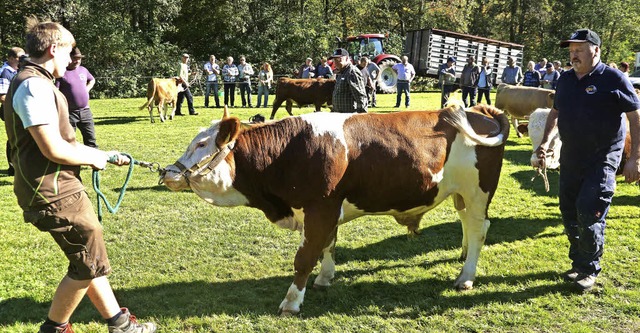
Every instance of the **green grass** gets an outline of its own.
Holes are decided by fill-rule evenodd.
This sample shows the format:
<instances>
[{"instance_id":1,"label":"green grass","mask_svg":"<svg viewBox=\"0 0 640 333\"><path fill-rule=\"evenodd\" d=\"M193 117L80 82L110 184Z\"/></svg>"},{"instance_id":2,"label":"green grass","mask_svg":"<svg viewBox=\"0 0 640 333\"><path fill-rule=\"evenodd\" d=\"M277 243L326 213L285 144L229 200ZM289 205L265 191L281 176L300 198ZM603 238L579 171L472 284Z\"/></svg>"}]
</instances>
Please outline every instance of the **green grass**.
<instances>
[{"instance_id":1,"label":"green grass","mask_svg":"<svg viewBox=\"0 0 640 333\"><path fill-rule=\"evenodd\" d=\"M157 321L163 332L640 332L640 281L638 256L640 252L639 187L620 182L609 216L603 270L595 293L576 296L558 275L570 266L557 203L557 173L550 173L551 192L545 193L541 179L531 182L533 172L528 165L530 150L529 138L517 139L512 131L507 147L499 188L489 211L492 223L479 263L475 289L460 293L451 287L463 264L456 259L460 256L461 229L450 200L424 217L419 238L407 239L406 230L387 217L362 217L341 227L338 238L336 277L328 291L308 290L300 316L283 319L275 313L292 280L294 258L300 235L271 225L259 210L247 208L220 208L209 205L190 192L174 193L157 184L158 175L137 166L119 213L104 216L105 236L114 273L109 277L119 300L141 319ZM24 222L12 191L13 179L0 172L0 332L34 332L45 317L56 285L66 272L66 260L49 236ZM138 110L144 99L96 100L91 102L96 122L98 142L102 149L125 151L140 160L159 162L163 166L174 162L199 130L221 116L222 109L204 109L202 96L195 98L200 115L180 117L166 123L150 124L147 112ZM72 318L76 332L107 332L97 311L85 299ZM110 166L102 173L101 188L114 202L127 169ZM440 104L438 93L412 94L412 109L434 109ZM379 112L394 112L395 95L379 95ZM244 120L258 112L268 117L270 109L235 109L230 110ZM91 170L85 169L82 175L91 198L96 197L91 186ZM311 108L295 109L296 114L312 112ZM7 169L4 155L0 160L0 170ZM286 112L281 108L277 116L284 117ZM0 143L7 139L1 130Z\"/></svg>"}]
</instances>

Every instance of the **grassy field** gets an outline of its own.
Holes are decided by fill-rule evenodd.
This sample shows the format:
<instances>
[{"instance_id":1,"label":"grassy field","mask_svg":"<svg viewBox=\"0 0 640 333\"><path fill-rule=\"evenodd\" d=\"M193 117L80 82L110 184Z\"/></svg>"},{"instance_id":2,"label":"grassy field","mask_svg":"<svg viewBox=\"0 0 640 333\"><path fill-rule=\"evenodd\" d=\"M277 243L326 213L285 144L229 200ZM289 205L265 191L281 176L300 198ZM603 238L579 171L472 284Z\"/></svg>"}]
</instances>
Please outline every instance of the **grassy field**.
<instances>
[{"instance_id":1,"label":"grassy field","mask_svg":"<svg viewBox=\"0 0 640 333\"><path fill-rule=\"evenodd\" d=\"M492 224L478 266L475 289L461 293L451 287L463 264L456 259L460 256L461 227L449 200L426 215L421 224L422 235L408 240L405 229L387 217L362 217L341 227L338 237L336 279L327 291L308 290L300 316L281 319L276 311L292 280L294 256L300 235L271 225L260 211L247 208L220 208L209 205L190 192L174 193L157 184L158 174L137 166L119 212L104 216L105 236L114 272L109 278L122 305L130 308L141 320L154 320L163 332L640 332L640 230L639 186L619 183L607 223L607 240L602 271L595 293L575 295L558 274L569 268L567 239L564 235L557 204L557 173L550 173L551 192L545 193L541 179L532 182L533 171L528 165L531 148L529 138L516 138L512 130L508 143L499 187L489 211ZM66 274L66 260L49 236L24 222L12 191L13 178L1 171L0 184L0 332L34 332L45 317L57 282ZM221 109L204 109L202 96L195 99L200 115L180 117L166 123L150 124L146 110L138 110L144 99L92 100L99 144L102 149L129 152L135 159L157 162L164 166L177 160L198 130L221 116ZM107 332L105 324L86 298L72 318L76 332ZM101 188L114 202L127 170L110 165L102 174ZM439 93L412 94L412 110L437 108ZM395 95L379 95L379 112L394 112ZM235 109L230 110L244 120L259 112L268 117L270 109ZM95 197L89 168L82 173L90 197ZM294 109L295 114L311 112L312 108ZM0 170L6 170L6 160L1 156ZM0 143L6 141L6 132L0 131ZM277 116L282 117L287 113L282 108Z\"/></svg>"}]
</instances>

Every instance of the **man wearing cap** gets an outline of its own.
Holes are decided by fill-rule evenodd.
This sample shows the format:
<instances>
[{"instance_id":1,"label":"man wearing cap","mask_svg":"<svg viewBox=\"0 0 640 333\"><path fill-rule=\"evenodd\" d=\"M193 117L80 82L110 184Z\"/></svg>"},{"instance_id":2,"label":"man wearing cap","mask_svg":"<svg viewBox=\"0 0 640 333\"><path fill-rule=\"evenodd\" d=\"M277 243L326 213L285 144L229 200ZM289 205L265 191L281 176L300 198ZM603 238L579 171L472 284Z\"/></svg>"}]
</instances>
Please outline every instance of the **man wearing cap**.
<instances>
[{"instance_id":1,"label":"man wearing cap","mask_svg":"<svg viewBox=\"0 0 640 333\"><path fill-rule=\"evenodd\" d=\"M615 176L621 159L627 127L624 114L628 120L632 141L631 154L624 166L623 173L626 182L636 182L640 177L640 168L638 159L640 155L640 101L629 81L625 79L619 71L608 67L600 61L600 37L590 29L580 29L573 33L569 39L561 42L560 47L568 47L573 68L563 73L558 80L553 108L548 117L542 142L536 150L536 154L543 164L550 139L555 135L556 125L563 142L560 158L561 166L559 189L559 205L565 230L569 240L569 256L573 266L562 276L580 291L588 291L595 285L596 277L601 271L600 259L603 253L606 217L616 185Z\"/></svg>"},{"instance_id":2,"label":"man wearing cap","mask_svg":"<svg viewBox=\"0 0 640 333\"><path fill-rule=\"evenodd\" d=\"M451 56L447 58L447 62L441 65L439 69L439 79L442 85L441 102L441 107L444 108L444 106L448 101L451 92L455 91L455 86L456 74L454 65L456 61L456 58Z\"/></svg>"},{"instance_id":3,"label":"man wearing cap","mask_svg":"<svg viewBox=\"0 0 640 333\"><path fill-rule=\"evenodd\" d=\"M95 86L95 80L91 73L81 64L84 57L81 53L78 47L74 47L70 54L71 62L67 67L64 75L56 80L56 85L66 98L68 102L69 120L74 129L79 129L83 139L83 144L90 147L97 148L96 137L93 116L89 106L89 91Z\"/></svg>"},{"instance_id":4,"label":"man wearing cap","mask_svg":"<svg viewBox=\"0 0 640 333\"><path fill-rule=\"evenodd\" d=\"M546 65L545 64L546 70L543 76L542 74L541 83L543 88L555 90L560 74L558 71L556 71L552 63L548 63Z\"/></svg>"},{"instance_id":5,"label":"man wearing cap","mask_svg":"<svg viewBox=\"0 0 640 333\"><path fill-rule=\"evenodd\" d=\"M398 75L397 90L397 96L395 108L400 107L402 94L403 92L405 95L405 107L409 107L410 103L410 84L414 77L415 77L416 73L412 64L408 63L408 56L401 56L401 63L394 64L392 68Z\"/></svg>"},{"instance_id":6,"label":"man wearing cap","mask_svg":"<svg viewBox=\"0 0 640 333\"><path fill-rule=\"evenodd\" d=\"M185 97L187 98L188 108L190 115L198 115L194 108L193 103L193 97L190 91L189 86L189 71L188 62L190 58L188 54L184 53L181 58L181 61L178 73L178 75L182 80L182 86L183 90L178 92L176 107L175 115L182 116L181 107Z\"/></svg>"},{"instance_id":7,"label":"man wearing cap","mask_svg":"<svg viewBox=\"0 0 640 333\"><path fill-rule=\"evenodd\" d=\"M350 62L349 54L343 47L335 50L331 58L334 62L336 70L336 82L332 97L333 112L348 113L356 112L361 113L367 112L368 106L368 99L365 87L365 80L360 70Z\"/></svg>"}]
</instances>

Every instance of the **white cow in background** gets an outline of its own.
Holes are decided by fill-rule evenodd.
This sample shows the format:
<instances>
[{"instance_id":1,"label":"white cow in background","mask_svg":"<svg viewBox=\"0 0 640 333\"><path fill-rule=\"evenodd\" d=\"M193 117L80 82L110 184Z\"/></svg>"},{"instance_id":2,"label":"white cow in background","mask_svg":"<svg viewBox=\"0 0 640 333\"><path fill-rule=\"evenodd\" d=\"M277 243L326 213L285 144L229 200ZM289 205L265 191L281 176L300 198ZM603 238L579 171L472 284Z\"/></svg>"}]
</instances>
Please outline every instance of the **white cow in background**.
<instances>
[{"instance_id":1,"label":"white cow in background","mask_svg":"<svg viewBox=\"0 0 640 333\"><path fill-rule=\"evenodd\" d=\"M532 166L535 166L539 165L539 160L534 152L539 146L542 140L547 119L550 112L550 108L537 108L529 117L529 122L527 126L529 136L530 136L532 144L532 150L533 150L530 161ZM558 131L557 130L555 136L551 139L547 153L546 164L546 169L558 169L560 166L560 151L562 144Z\"/></svg>"}]
</instances>

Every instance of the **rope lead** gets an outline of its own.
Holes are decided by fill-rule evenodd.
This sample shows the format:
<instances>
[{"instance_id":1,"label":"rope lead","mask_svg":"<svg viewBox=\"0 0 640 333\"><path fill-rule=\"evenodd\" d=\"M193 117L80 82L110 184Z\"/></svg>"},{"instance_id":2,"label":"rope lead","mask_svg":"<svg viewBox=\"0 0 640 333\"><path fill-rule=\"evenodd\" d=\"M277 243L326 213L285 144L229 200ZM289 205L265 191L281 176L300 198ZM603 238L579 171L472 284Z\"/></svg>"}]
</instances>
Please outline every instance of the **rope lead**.
<instances>
[{"instance_id":1,"label":"rope lead","mask_svg":"<svg viewBox=\"0 0 640 333\"><path fill-rule=\"evenodd\" d=\"M93 182L93 187L97 195L98 217L100 223L102 223L102 201L104 203L110 213L116 214L123 200L125 193L133 172L134 165L138 165L149 168L153 172L161 172L163 169L159 167L159 164L155 162L151 163L147 162L134 160L130 154L121 152L120 154L128 157L130 161L128 171L124 182L122 186L115 206L112 206L104 194L100 189L100 177L99 170L93 170L92 178ZM109 158L109 162L114 163L117 157L114 155Z\"/></svg>"}]
</instances>

